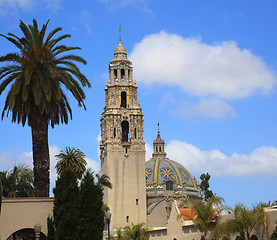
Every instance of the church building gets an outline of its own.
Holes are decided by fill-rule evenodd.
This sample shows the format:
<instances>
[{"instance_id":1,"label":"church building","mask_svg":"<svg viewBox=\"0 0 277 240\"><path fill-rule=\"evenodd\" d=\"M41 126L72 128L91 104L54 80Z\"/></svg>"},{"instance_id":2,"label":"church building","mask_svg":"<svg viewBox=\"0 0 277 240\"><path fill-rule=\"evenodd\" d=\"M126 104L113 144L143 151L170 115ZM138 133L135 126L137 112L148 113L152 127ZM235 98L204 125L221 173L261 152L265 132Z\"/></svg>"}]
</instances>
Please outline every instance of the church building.
<instances>
[{"instance_id":1,"label":"church building","mask_svg":"<svg viewBox=\"0 0 277 240\"><path fill-rule=\"evenodd\" d=\"M111 229L123 227L130 223L134 223L147 222L146 215L146 195L145 172L145 143L143 139L143 114L137 96L137 88L136 83L133 79L133 68L132 63L128 60L126 50L122 45L120 41L114 52L114 56L113 60L109 62L109 79L105 89L105 104L101 118L101 142L100 146L101 174L107 174L110 178L113 188L104 190L104 203L108 205L112 214L111 225Z\"/></svg>"},{"instance_id":2,"label":"church building","mask_svg":"<svg viewBox=\"0 0 277 240\"><path fill-rule=\"evenodd\" d=\"M200 190L195 178L193 178L186 168L174 161L168 159L165 150L165 144L161 137L158 129L157 137L153 144L154 151L151 159L145 162L145 143L143 139L143 115L137 95L137 87L136 82L133 78L133 65L127 57L127 52L120 39L119 44L115 49L113 60L109 62L109 79L106 84L105 93L105 104L101 118L101 142L100 146L101 174L105 174L109 176L114 188L104 190L104 203L108 205L112 214L111 225L111 229L123 227L131 223L137 224L142 222L152 227L165 227L169 218L171 210L171 206L174 200L181 200L187 197L200 198Z\"/></svg>"}]
</instances>

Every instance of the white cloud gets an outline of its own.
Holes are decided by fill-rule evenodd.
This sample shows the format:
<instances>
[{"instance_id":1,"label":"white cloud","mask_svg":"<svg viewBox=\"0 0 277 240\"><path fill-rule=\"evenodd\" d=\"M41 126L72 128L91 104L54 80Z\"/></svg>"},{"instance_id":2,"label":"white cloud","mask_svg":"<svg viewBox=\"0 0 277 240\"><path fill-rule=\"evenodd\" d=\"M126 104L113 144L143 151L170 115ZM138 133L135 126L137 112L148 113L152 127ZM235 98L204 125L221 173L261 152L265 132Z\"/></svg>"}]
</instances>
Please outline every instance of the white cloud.
<instances>
[{"instance_id":1,"label":"white cloud","mask_svg":"<svg viewBox=\"0 0 277 240\"><path fill-rule=\"evenodd\" d=\"M227 117L231 117L235 116L235 110L229 105L225 102L219 99L215 98L201 98L199 102L200 103L192 103L184 101L182 102L181 103L179 107L171 112L174 115L179 116L185 119L193 118L198 117L205 117L219 119Z\"/></svg>"},{"instance_id":2,"label":"white cloud","mask_svg":"<svg viewBox=\"0 0 277 240\"><path fill-rule=\"evenodd\" d=\"M28 11L34 7L35 3L35 1L33 0L0 0L0 19L9 16L13 16L17 14L19 10L23 10Z\"/></svg>"},{"instance_id":3,"label":"white cloud","mask_svg":"<svg viewBox=\"0 0 277 240\"><path fill-rule=\"evenodd\" d=\"M19 8L26 9L32 6L34 2L33 0L0 0L0 5L1 9L3 7L8 8L6 7L15 8Z\"/></svg>"},{"instance_id":4,"label":"white cloud","mask_svg":"<svg viewBox=\"0 0 277 240\"><path fill-rule=\"evenodd\" d=\"M215 97L223 99L236 99L250 96L258 92L269 93L273 88L276 83L276 78L273 73L259 56L255 56L251 51L244 49L240 49L234 41L227 41L211 45L201 42L201 38L184 38L176 34L171 34L161 31L160 33L148 35L140 42L135 45L130 57L135 67L134 75L137 80L147 85L156 83L180 87L183 90L193 96L202 97Z\"/></svg>"},{"instance_id":5,"label":"white cloud","mask_svg":"<svg viewBox=\"0 0 277 240\"><path fill-rule=\"evenodd\" d=\"M100 166L98 161L93 160L89 158L86 158L87 164L86 169L91 169L95 174L100 172Z\"/></svg>"},{"instance_id":6,"label":"white cloud","mask_svg":"<svg viewBox=\"0 0 277 240\"><path fill-rule=\"evenodd\" d=\"M57 174L56 171L55 166L57 162L56 157L55 159L55 155L59 154L61 150L58 146L54 145L50 146L49 147L50 163L50 185L55 185L55 182L57 178Z\"/></svg>"},{"instance_id":7,"label":"white cloud","mask_svg":"<svg viewBox=\"0 0 277 240\"><path fill-rule=\"evenodd\" d=\"M145 160L148 161L152 156L153 150L150 144L146 143L145 142L145 147L146 153Z\"/></svg>"},{"instance_id":8,"label":"white cloud","mask_svg":"<svg viewBox=\"0 0 277 240\"><path fill-rule=\"evenodd\" d=\"M147 2L146 0L97 0L102 3L108 7L112 8L113 9L117 9L123 7L127 7L132 6L138 8L138 9L143 11L147 13L152 13L152 10L148 7Z\"/></svg>"},{"instance_id":9,"label":"white cloud","mask_svg":"<svg viewBox=\"0 0 277 240\"><path fill-rule=\"evenodd\" d=\"M88 11L84 10L83 10L80 15L80 19L82 23L86 30L87 34L91 36L92 35L91 22L91 15Z\"/></svg>"},{"instance_id":10,"label":"white cloud","mask_svg":"<svg viewBox=\"0 0 277 240\"><path fill-rule=\"evenodd\" d=\"M0 171L5 171L13 169L11 168L16 164L16 160L15 162L14 157L15 151L9 151L5 152L2 152L0 156Z\"/></svg>"},{"instance_id":11,"label":"white cloud","mask_svg":"<svg viewBox=\"0 0 277 240\"><path fill-rule=\"evenodd\" d=\"M213 149L209 151L203 151L196 147L190 144L176 140L172 140L166 147L166 151L169 158L178 162L186 167L190 171L200 174L204 172L209 172L213 176L247 176L266 175L277 176L277 148L268 146L263 146L253 150L250 154L243 154L235 153L230 156L227 156L218 149Z\"/></svg>"},{"instance_id":12,"label":"white cloud","mask_svg":"<svg viewBox=\"0 0 277 240\"><path fill-rule=\"evenodd\" d=\"M39 1L31 0L0 0L0 18L9 15L13 15L17 14L18 10L30 11L34 11L36 8L40 3ZM40 2L44 5L41 7L51 10L52 12L56 12L56 11L61 9L61 4L62 0L43 0Z\"/></svg>"},{"instance_id":13,"label":"white cloud","mask_svg":"<svg viewBox=\"0 0 277 240\"><path fill-rule=\"evenodd\" d=\"M52 12L56 12L61 9L62 1L63 0L43 0L43 1L45 4L47 9L51 10Z\"/></svg>"}]
</instances>

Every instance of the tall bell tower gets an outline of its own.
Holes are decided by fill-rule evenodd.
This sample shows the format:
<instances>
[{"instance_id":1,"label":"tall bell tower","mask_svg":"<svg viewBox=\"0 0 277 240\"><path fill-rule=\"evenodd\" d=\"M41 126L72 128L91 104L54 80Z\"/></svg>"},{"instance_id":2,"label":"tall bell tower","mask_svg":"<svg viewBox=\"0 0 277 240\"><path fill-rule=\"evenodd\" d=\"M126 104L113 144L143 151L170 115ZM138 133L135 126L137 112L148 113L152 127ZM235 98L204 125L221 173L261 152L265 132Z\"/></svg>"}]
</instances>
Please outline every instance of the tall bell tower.
<instances>
[{"instance_id":1,"label":"tall bell tower","mask_svg":"<svg viewBox=\"0 0 277 240\"><path fill-rule=\"evenodd\" d=\"M142 222L146 223L146 194L145 171L145 144L143 138L143 114L137 96L137 88L136 83L133 79L133 69L132 64L127 57L127 53L125 48L119 40L119 45L115 48L113 60L109 62L109 79L105 89L105 104L101 118L101 142L100 147L101 169L101 174L107 174L110 178L113 188L104 190L104 201L109 207L112 213L111 224L111 229L122 227L132 223L136 224Z\"/></svg>"}]
</instances>

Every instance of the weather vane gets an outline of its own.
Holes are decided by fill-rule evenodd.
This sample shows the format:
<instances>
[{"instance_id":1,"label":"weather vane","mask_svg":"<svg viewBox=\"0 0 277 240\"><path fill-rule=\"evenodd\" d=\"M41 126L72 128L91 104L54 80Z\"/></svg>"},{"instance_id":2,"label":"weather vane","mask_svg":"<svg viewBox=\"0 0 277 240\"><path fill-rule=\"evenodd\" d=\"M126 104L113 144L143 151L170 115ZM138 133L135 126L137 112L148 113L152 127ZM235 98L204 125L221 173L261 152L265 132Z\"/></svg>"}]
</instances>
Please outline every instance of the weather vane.
<instances>
[{"instance_id":1,"label":"weather vane","mask_svg":"<svg viewBox=\"0 0 277 240\"><path fill-rule=\"evenodd\" d=\"M121 32L123 31L121 27L121 24L119 27L119 41L121 44Z\"/></svg>"}]
</instances>

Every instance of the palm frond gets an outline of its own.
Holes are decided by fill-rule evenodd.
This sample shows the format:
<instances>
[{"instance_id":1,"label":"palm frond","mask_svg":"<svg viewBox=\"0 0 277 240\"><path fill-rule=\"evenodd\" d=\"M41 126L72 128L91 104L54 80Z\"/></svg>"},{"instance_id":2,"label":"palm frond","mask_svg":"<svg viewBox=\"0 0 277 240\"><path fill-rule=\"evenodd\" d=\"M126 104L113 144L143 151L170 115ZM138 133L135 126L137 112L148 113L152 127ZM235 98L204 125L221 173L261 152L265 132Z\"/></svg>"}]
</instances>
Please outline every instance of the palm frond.
<instances>
[{"instance_id":1,"label":"palm frond","mask_svg":"<svg viewBox=\"0 0 277 240\"><path fill-rule=\"evenodd\" d=\"M12 43L18 48L21 50L22 50L22 46L19 41L18 41L15 39L11 37L8 37L2 34L0 34L0 36L4 37L5 38Z\"/></svg>"},{"instance_id":2,"label":"palm frond","mask_svg":"<svg viewBox=\"0 0 277 240\"><path fill-rule=\"evenodd\" d=\"M62 29L63 28L59 27L57 28L56 28L49 33L46 40L44 44L47 46L48 46L48 43L53 36L58 32L62 30Z\"/></svg>"},{"instance_id":3,"label":"palm frond","mask_svg":"<svg viewBox=\"0 0 277 240\"><path fill-rule=\"evenodd\" d=\"M19 54L15 53L10 53L8 54L7 54L3 56L0 57L0 62L4 62L6 61L13 62L17 62L19 65L21 62L21 56L20 58Z\"/></svg>"},{"instance_id":4,"label":"palm frond","mask_svg":"<svg viewBox=\"0 0 277 240\"><path fill-rule=\"evenodd\" d=\"M27 25L21 20L20 19L20 23L19 26L25 37L26 38L23 38L27 40L28 38L28 42L32 43L33 41L32 33L31 32Z\"/></svg>"},{"instance_id":5,"label":"palm frond","mask_svg":"<svg viewBox=\"0 0 277 240\"><path fill-rule=\"evenodd\" d=\"M73 50L81 50L81 48L79 47L68 47L65 45L60 45L56 46L54 49L53 47L51 51L54 57L55 56L56 56L61 53Z\"/></svg>"},{"instance_id":6,"label":"palm frond","mask_svg":"<svg viewBox=\"0 0 277 240\"><path fill-rule=\"evenodd\" d=\"M55 39L50 40L47 44L47 46L51 49L59 42L64 39L72 37L71 36L70 34L66 34L64 35L63 35Z\"/></svg>"}]
</instances>

